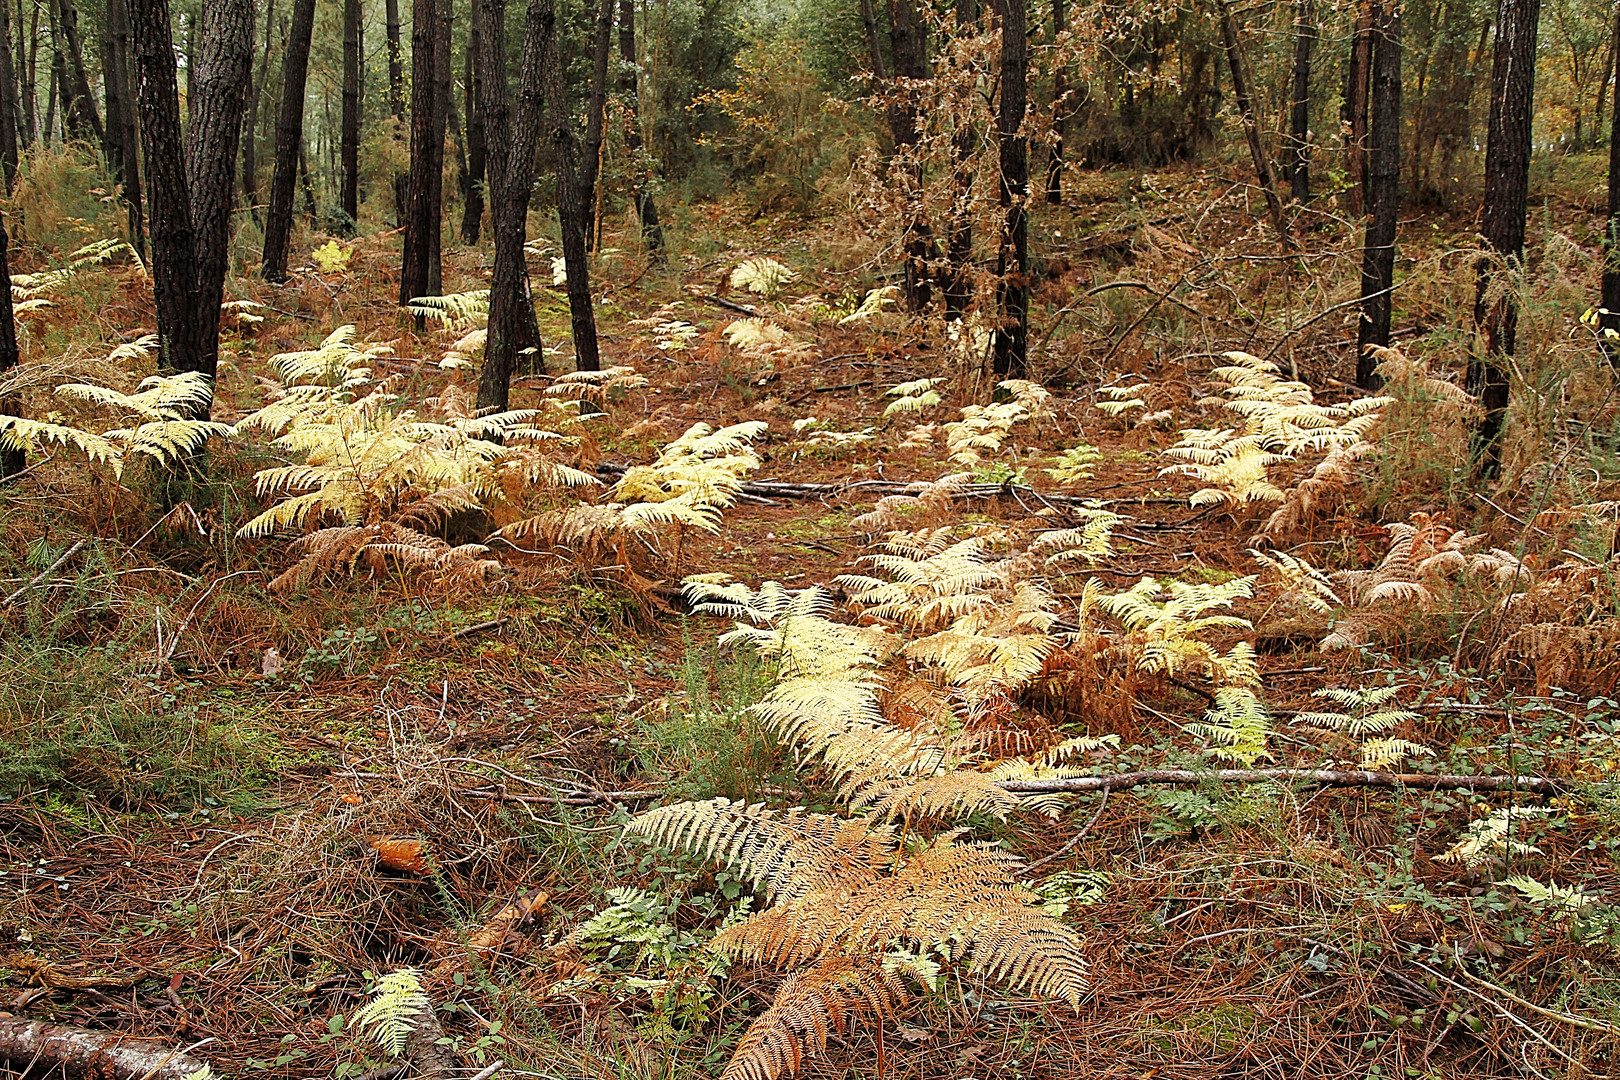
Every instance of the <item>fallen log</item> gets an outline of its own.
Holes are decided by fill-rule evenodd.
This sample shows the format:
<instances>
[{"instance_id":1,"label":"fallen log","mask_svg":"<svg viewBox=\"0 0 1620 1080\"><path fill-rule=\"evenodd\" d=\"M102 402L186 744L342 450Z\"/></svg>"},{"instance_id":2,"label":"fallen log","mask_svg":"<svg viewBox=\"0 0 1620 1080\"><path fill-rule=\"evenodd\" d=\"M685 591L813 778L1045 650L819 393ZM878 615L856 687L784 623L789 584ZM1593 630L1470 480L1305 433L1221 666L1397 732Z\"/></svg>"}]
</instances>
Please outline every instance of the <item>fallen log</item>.
<instances>
[{"instance_id":1,"label":"fallen log","mask_svg":"<svg viewBox=\"0 0 1620 1080\"><path fill-rule=\"evenodd\" d=\"M1272 781L1311 783L1327 786L1409 788L1427 790L1469 790L1479 792L1522 791L1535 794L1558 794L1571 785L1565 780L1539 776L1482 776L1447 774L1401 774L1360 770L1282 769L1148 770L1114 775L1031 780L1002 780L996 785L1011 793L1081 793L1120 790L1149 785L1186 786L1210 782L1257 783Z\"/></svg>"},{"instance_id":2,"label":"fallen log","mask_svg":"<svg viewBox=\"0 0 1620 1080\"><path fill-rule=\"evenodd\" d=\"M92 1030L0 1015L0 1064L25 1074L37 1067L41 1074L58 1069L66 1080L181 1080L207 1067L206 1063L172 1047L119 1033Z\"/></svg>"}]
</instances>

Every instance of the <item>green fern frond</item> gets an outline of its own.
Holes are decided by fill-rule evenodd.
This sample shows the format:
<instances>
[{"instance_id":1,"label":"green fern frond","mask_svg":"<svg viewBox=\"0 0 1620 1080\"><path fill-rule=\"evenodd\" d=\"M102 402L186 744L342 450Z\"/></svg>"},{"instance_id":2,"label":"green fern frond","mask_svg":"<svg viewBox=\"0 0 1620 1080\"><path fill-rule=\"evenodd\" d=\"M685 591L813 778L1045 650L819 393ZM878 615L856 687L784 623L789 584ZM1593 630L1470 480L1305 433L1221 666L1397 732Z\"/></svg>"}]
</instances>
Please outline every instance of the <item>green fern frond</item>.
<instances>
[{"instance_id":1,"label":"green fern frond","mask_svg":"<svg viewBox=\"0 0 1620 1080\"><path fill-rule=\"evenodd\" d=\"M388 1055L397 1056L404 1052L408 1038L415 1029L417 1016L432 1009L420 980L421 972L413 968L403 968L378 978L373 989L373 998L354 1012L349 1019L349 1028L367 1032Z\"/></svg>"},{"instance_id":2,"label":"green fern frond","mask_svg":"<svg viewBox=\"0 0 1620 1080\"><path fill-rule=\"evenodd\" d=\"M1224 687L1216 690L1214 706L1205 713L1205 722L1187 725L1187 731L1215 743L1215 756L1249 767L1261 758L1268 756L1267 744L1270 734L1269 717L1264 705L1252 690L1239 687Z\"/></svg>"},{"instance_id":3,"label":"green fern frond","mask_svg":"<svg viewBox=\"0 0 1620 1080\"><path fill-rule=\"evenodd\" d=\"M1394 767L1410 756L1435 756L1433 749L1421 744L1398 738L1369 739L1362 745L1360 767L1367 770L1380 771Z\"/></svg>"},{"instance_id":4,"label":"green fern frond","mask_svg":"<svg viewBox=\"0 0 1620 1080\"><path fill-rule=\"evenodd\" d=\"M1435 857L1435 861L1460 863L1471 869L1477 869L1505 856L1540 853L1538 848L1512 839L1510 835L1515 824L1550 814L1551 810L1545 807L1500 807L1486 817L1470 823L1462 837L1445 852Z\"/></svg>"},{"instance_id":5,"label":"green fern frond","mask_svg":"<svg viewBox=\"0 0 1620 1080\"><path fill-rule=\"evenodd\" d=\"M1502 879L1502 883L1515 889L1540 908L1559 921L1570 918L1601 899L1600 895L1584 892L1578 888L1544 884L1528 876L1516 875Z\"/></svg>"}]
</instances>

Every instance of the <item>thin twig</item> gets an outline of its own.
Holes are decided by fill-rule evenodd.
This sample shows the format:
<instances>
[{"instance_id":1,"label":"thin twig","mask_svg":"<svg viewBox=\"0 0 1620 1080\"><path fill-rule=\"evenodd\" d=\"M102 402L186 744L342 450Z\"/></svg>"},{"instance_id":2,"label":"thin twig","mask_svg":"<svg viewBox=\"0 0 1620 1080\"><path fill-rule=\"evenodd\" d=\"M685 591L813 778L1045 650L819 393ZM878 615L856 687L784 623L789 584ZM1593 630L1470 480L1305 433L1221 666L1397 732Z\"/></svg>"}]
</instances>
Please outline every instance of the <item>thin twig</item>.
<instances>
[{"instance_id":1,"label":"thin twig","mask_svg":"<svg viewBox=\"0 0 1620 1080\"><path fill-rule=\"evenodd\" d=\"M0 607L8 606L17 599L52 574L88 542L88 538L81 538L72 545L57 559L53 563L25 585L16 590L0 603Z\"/></svg>"}]
</instances>

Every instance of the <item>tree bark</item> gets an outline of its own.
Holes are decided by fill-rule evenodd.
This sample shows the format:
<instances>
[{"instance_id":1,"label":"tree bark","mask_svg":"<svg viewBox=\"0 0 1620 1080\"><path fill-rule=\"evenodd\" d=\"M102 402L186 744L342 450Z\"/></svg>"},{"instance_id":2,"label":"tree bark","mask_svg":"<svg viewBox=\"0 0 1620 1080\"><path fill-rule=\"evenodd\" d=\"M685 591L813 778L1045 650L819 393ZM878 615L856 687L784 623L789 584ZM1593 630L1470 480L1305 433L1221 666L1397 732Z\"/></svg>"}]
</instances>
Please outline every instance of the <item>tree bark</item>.
<instances>
[{"instance_id":1,"label":"tree bark","mask_svg":"<svg viewBox=\"0 0 1620 1080\"><path fill-rule=\"evenodd\" d=\"M409 185L406 208L400 302L403 306L415 298L430 295L429 236L434 227L431 174L441 163L433 153L435 125L434 45L438 8L437 0L414 0L412 38L411 133Z\"/></svg>"},{"instance_id":2,"label":"tree bark","mask_svg":"<svg viewBox=\"0 0 1620 1080\"><path fill-rule=\"evenodd\" d=\"M442 291L442 240L444 212L443 183L444 159L450 109L452 76L451 29L454 5L452 0L438 0L433 43L433 116L434 132L431 147L432 163L429 175L430 227L426 235L427 249L428 295L440 295Z\"/></svg>"},{"instance_id":3,"label":"tree bark","mask_svg":"<svg viewBox=\"0 0 1620 1080\"><path fill-rule=\"evenodd\" d=\"M972 114L966 102L959 102L955 111L957 125L952 134L953 184L952 217L947 249L948 272L943 291L946 322L962 320L973 293L972 253L973 239L972 206L974 180L973 157L977 142L976 133L967 118ZM974 30L979 20L978 0L955 0L954 8L957 33L965 36Z\"/></svg>"},{"instance_id":4,"label":"tree bark","mask_svg":"<svg viewBox=\"0 0 1620 1080\"><path fill-rule=\"evenodd\" d=\"M200 51L188 135L187 156L190 217L195 238L196 310L199 351L196 369L213 379L217 368L220 311L231 246L231 223L235 189L235 165L252 62L254 15L253 0L210 0L204 11L200 35Z\"/></svg>"},{"instance_id":5,"label":"tree bark","mask_svg":"<svg viewBox=\"0 0 1620 1080\"><path fill-rule=\"evenodd\" d=\"M595 238L599 228L597 181L599 176L605 121L608 64L612 49L612 36L615 0L600 0L594 40L591 93L588 105L584 152L581 164L580 197L590 216L586 232L587 251L595 251Z\"/></svg>"},{"instance_id":6,"label":"tree bark","mask_svg":"<svg viewBox=\"0 0 1620 1080\"><path fill-rule=\"evenodd\" d=\"M1358 326L1356 382L1362 389L1375 390L1381 385L1372 348L1389 346L1392 309L1393 270L1400 195L1401 69L1401 19L1397 0L1378 0L1375 6L1371 84L1369 188L1371 215L1365 233L1361 286L1362 312Z\"/></svg>"},{"instance_id":7,"label":"tree bark","mask_svg":"<svg viewBox=\"0 0 1620 1080\"><path fill-rule=\"evenodd\" d=\"M1604 242L1604 263L1601 284L1599 326L1601 330L1620 332L1620 85L1618 83L1613 101L1609 148L1608 203ZM1620 342L1611 343L1605 338L1604 347L1612 365L1620 366ZM1620 44L1620 4L1616 4L1614 40ZM1614 73L1620 77L1620 46L1614 49Z\"/></svg>"},{"instance_id":8,"label":"tree bark","mask_svg":"<svg viewBox=\"0 0 1620 1080\"><path fill-rule=\"evenodd\" d=\"M39 45L39 4L31 4L32 20L26 38L26 58L24 54L25 41L20 38L17 44L17 63L23 111L24 145L31 147L38 137L37 112L37 53ZM18 25L20 30L23 24L22 9L23 0L18 0Z\"/></svg>"},{"instance_id":9,"label":"tree bark","mask_svg":"<svg viewBox=\"0 0 1620 1080\"><path fill-rule=\"evenodd\" d=\"M475 8L481 53L493 61L484 66L479 83L479 111L483 116L489 145L487 159L494 253L487 338L477 400L479 408L507 409L511 379L523 349L538 349L540 343L530 294L524 247L534 161L540 133L544 93L542 66L550 52L548 36L555 33L555 18L538 0L529 2L522 53L522 64L515 117L509 101L505 69L492 58L505 56L505 0L478 0Z\"/></svg>"},{"instance_id":10,"label":"tree bark","mask_svg":"<svg viewBox=\"0 0 1620 1080\"><path fill-rule=\"evenodd\" d=\"M556 172L557 199L567 280L566 284L577 370L600 370L600 362L595 320L590 289L585 230L587 226L589 210L581 184L583 174L579 159L579 151L563 88L555 28L555 0L541 0L541 19L554 28L546 33L545 93Z\"/></svg>"},{"instance_id":11,"label":"tree bark","mask_svg":"<svg viewBox=\"0 0 1620 1080\"><path fill-rule=\"evenodd\" d=\"M150 261L163 366L170 371L201 371L202 355L198 312L199 298L195 260L196 238L192 225L186 173L168 0L127 0L137 70L140 134L148 184L152 257Z\"/></svg>"},{"instance_id":12,"label":"tree bark","mask_svg":"<svg viewBox=\"0 0 1620 1080\"><path fill-rule=\"evenodd\" d=\"M993 348L993 372L1004 377L1022 377L1027 370L1028 314L1030 283L1028 268L1028 141L1020 132L1027 106L1027 32L1024 0L1000 0L1003 19L998 127L1000 177L999 203L1004 215L997 256L997 323Z\"/></svg>"},{"instance_id":13,"label":"tree bark","mask_svg":"<svg viewBox=\"0 0 1620 1080\"><path fill-rule=\"evenodd\" d=\"M316 0L294 0L292 17L283 64L283 94L277 124L276 151L265 231L262 275L267 282L278 283L286 281L292 226L293 203L303 136L305 92Z\"/></svg>"},{"instance_id":14,"label":"tree bark","mask_svg":"<svg viewBox=\"0 0 1620 1080\"><path fill-rule=\"evenodd\" d=\"M1285 236L1281 203L1275 188L1269 163L1261 143L1258 120L1254 108L1235 26L1228 0L1218 0L1221 36L1233 83L1234 99L1240 113L1246 140L1259 185L1262 189L1271 219L1280 236Z\"/></svg>"},{"instance_id":15,"label":"tree bark","mask_svg":"<svg viewBox=\"0 0 1620 1080\"><path fill-rule=\"evenodd\" d=\"M1302 204L1310 202L1310 161L1309 134L1310 104L1309 95L1312 54L1317 35L1313 0L1296 0L1296 27L1292 69L1292 97L1290 121L1290 146L1289 177L1292 201Z\"/></svg>"},{"instance_id":16,"label":"tree bark","mask_svg":"<svg viewBox=\"0 0 1620 1080\"><path fill-rule=\"evenodd\" d=\"M462 238L466 245L476 245L480 238L485 199L488 148L481 102L483 95L480 85L483 75L481 53L480 21L475 2L473 15L470 21L464 57L464 110L466 117L467 168L465 185L462 192L463 202Z\"/></svg>"},{"instance_id":17,"label":"tree bark","mask_svg":"<svg viewBox=\"0 0 1620 1080\"><path fill-rule=\"evenodd\" d=\"M1474 319L1478 336L1467 370L1466 387L1480 400L1483 410L1470 449L1475 482L1491 481L1499 474L1510 387L1506 359L1514 354L1518 311L1509 276L1522 262L1525 234L1533 104L1534 66L1540 0L1498 0L1492 74L1481 235L1492 255L1481 260L1478 269Z\"/></svg>"},{"instance_id":18,"label":"tree bark","mask_svg":"<svg viewBox=\"0 0 1620 1080\"><path fill-rule=\"evenodd\" d=\"M78 13L71 0L55 0L57 5L55 26L62 32L67 49L66 65L62 77L66 81L61 83L64 106L64 121L72 132L73 138L104 144L104 130L90 86L77 27Z\"/></svg>"},{"instance_id":19,"label":"tree bark","mask_svg":"<svg viewBox=\"0 0 1620 1080\"><path fill-rule=\"evenodd\" d=\"M274 37L273 28L275 0L267 0L266 10L264 47L261 55L259 69L249 93L242 137L242 179L243 201L255 224L262 230L264 226L258 203L257 184L257 148L260 107L268 75Z\"/></svg>"},{"instance_id":20,"label":"tree bark","mask_svg":"<svg viewBox=\"0 0 1620 1080\"><path fill-rule=\"evenodd\" d=\"M179 1080L205 1067L205 1063L162 1044L134 1039L117 1032L103 1032L0 1015L0 1062L13 1069L26 1070L37 1064L42 1073L60 1071L67 1080ZM131 0L131 15L146 0Z\"/></svg>"},{"instance_id":21,"label":"tree bark","mask_svg":"<svg viewBox=\"0 0 1620 1080\"><path fill-rule=\"evenodd\" d=\"M399 0L385 0L385 28L389 75L388 80L390 113L395 120L394 133L396 141L403 142L407 125L404 86ZM396 226L407 227L409 207L408 171L395 172L393 179Z\"/></svg>"},{"instance_id":22,"label":"tree bark","mask_svg":"<svg viewBox=\"0 0 1620 1080\"><path fill-rule=\"evenodd\" d=\"M0 216L0 382L20 363L20 352L16 335L8 254L9 244L3 218ZM0 481L16 475L26 467L26 453L21 447L0 448ZM19 396L0 397L0 413L16 416L20 413L21 401ZM0 1049L0 1057L4 1057L4 1051Z\"/></svg>"},{"instance_id":23,"label":"tree bark","mask_svg":"<svg viewBox=\"0 0 1620 1080\"><path fill-rule=\"evenodd\" d=\"M20 160L19 137L20 104L18 98L11 48L10 8L6 0L0 0L0 169L3 173L5 188L8 195L14 185ZM0 351L5 346L0 340ZM5 332L0 328L0 338Z\"/></svg>"},{"instance_id":24,"label":"tree bark","mask_svg":"<svg viewBox=\"0 0 1620 1080\"><path fill-rule=\"evenodd\" d=\"M1367 171L1367 136L1369 80L1372 66L1373 0L1357 0L1350 55L1346 67L1346 88L1340 118L1346 129L1346 170L1350 185L1345 194L1345 209L1348 214L1359 217L1366 207Z\"/></svg>"},{"instance_id":25,"label":"tree bark","mask_svg":"<svg viewBox=\"0 0 1620 1080\"><path fill-rule=\"evenodd\" d=\"M1046 199L1049 205L1061 205L1067 121L1069 109L1066 99L1068 92L1066 67L1059 61L1054 63L1053 82L1053 126L1054 136L1049 155L1046 183ZM1053 0L1053 43L1056 48L1067 25L1066 6L1063 0Z\"/></svg>"},{"instance_id":26,"label":"tree bark","mask_svg":"<svg viewBox=\"0 0 1620 1080\"><path fill-rule=\"evenodd\" d=\"M348 235L353 235L358 215L360 122L362 109L363 51L362 0L345 0L343 50L344 66L341 123L341 177L339 203Z\"/></svg>"},{"instance_id":27,"label":"tree bark","mask_svg":"<svg viewBox=\"0 0 1620 1080\"><path fill-rule=\"evenodd\" d=\"M619 46L623 72L620 83L626 126L624 138L630 163L634 200L644 244L650 253L652 264L659 265L663 260L663 236L658 216L656 201L652 193L652 178L650 164L644 151L644 144L639 115L639 68L634 17L634 0L621 0L619 18Z\"/></svg>"}]
</instances>

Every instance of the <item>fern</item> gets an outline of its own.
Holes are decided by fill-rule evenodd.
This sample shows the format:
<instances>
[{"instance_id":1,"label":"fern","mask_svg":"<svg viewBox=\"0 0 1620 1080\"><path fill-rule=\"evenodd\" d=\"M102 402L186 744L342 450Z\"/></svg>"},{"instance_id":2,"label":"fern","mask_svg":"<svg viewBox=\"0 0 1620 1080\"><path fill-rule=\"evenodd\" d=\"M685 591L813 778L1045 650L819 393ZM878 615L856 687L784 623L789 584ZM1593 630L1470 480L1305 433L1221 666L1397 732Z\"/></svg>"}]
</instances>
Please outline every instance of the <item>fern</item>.
<instances>
[{"instance_id":1,"label":"fern","mask_svg":"<svg viewBox=\"0 0 1620 1080\"><path fill-rule=\"evenodd\" d=\"M740 1039L721 1080L771 1080L798 1072L807 1054L824 1051L831 1033L843 1033L853 1017L868 1012L880 1023L891 1015L904 994L897 977L882 963L831 954L806 970L789 975L779 987L769 1009L753 1022Z\"/></svg>"},{"instance_id":2,"label":"fern","mask_svg":"<svg viewBox=\"0 0 1620 1080\"><path fill-rule=\"evenodd\" d=\"M925 378L899 384L889 389L886 394L897 399L887 406L883 414L885 418L896 414L921 412L940 404L942 398L936 387L948 381L943 378Z\"/></svg>"},{"instance_id":3,"label":"fern","mask_svg":"<svg viewBox=\"0 0 1620 1080\"><path fill-rule=\"evenodd\" d=\"M784 264L768 256L748 258L734 268L730 274L729 281L731 287L744 289L769 299L774 297L797 278L797 274Z\"/></svg>"},{"instance_id":4,"label":"fern","mask_svg":"<svg viewBox=\"0 0 1620 1080\"><path fill-rule=\"evenodd\" d=\"M1224 657L1201 636L1222 629L1252 630L1249 620L1233 615L1208 613L1230 608L1237 599L1251 597L1255 578L1246 577L1219 584L1172 582L1163 590L1157 580L1149 576L1125 592L1099 597L1099 605L1133 633L1130 641L1121 645L1143 671L1174 676L1187 669L1204 671L1213 679L1246 683L1258 682L1258 674L1253 670L1252 651L1230 650Z\"/></svg>"},{"instance_id":5,"label":"fern","mask_svg":"<svg viewBox=\"0 0 1620 1080\"><path fill-rule=\"evenodd\" d=\"M1381 708L1401 693L1403 687L1397 685L1374 689L1342 688L1324 688L1313 692L1313 696L1335 701L1345 708L1346 712L1301 712L1295 716L1295 722L1343 731L1350 736L1358 738L1366 734L1386 732L1401 724L1421 719L1419 714L1406 710Z\"/></svg>"},{"instance_id":6,"label":"fern","mask_svg":"<svg viewBox=\"0 0 1620 1080\"><path fill-rule=\"evenodd\" d=\"M1063 452L1056 460L1057 464L1046 471L1057 483L1067 485L1094 478L1094 466L1102 460L1102 455L1097 447L1086 444L1080 444Z\"/></svg>"},{"instance_id":7,"label":"fern","mask_svg":"<svg viewBox=\"0 0 1620 1080\"><path fill-rule=\"evenodd\" d=\"M1138 395L1150 388L1146 382L1127 386L1100 387L1098 392L1111 400L1097 402L1095 407L1111 417L1118 418L1133 409L1146 407L1146 401Z\"/></svg>"},{"instance_id":8,"label":"fern","mask_svg":"<svg viewBox=\"0 0 1620 1080\"><path fill-rule=\"evenodd\" d=\"M1048 567L1061 568L1067 563L1082 562L1088 565L1097 565L1113 556L1112 531L1124 519L1121 515L1096 507L1088 506L1072 508L1069 513L1085 521L1081 526L1040 533L1029 546L1030 554L1043 554Z\"/></svg>"},{"instance_id":9,"label":"fern","mask_svg":"<svg viewBox=\"0 0 1620 1080\"><path fill-rule=\"evenodd\" d=\"M1515 889L1556 920L1568 919L1602 898L1597 895L1585 892L1577 888L1544 884L1528 876L1516 875L1502 879L1502 883Z\"/></svg>"},{"instance_id":10,"label":"fern","mask_svg":"<svg viewBox=\"0 0 1620 1080\"><path fill-rule=\"evenodd\" d=\"M1500 807L1486 817L1472 822L1458 841L1445 852L1434 857L1436 861L1459 863L1472 870L1481 868L1500 858L1518 855L1539 853L1539 848L1511 839L1514 824L1552 813L1547 807Z\"/></svg>"},{"instance_id":11,"label":"fern","mask_svg":"<svg viewBox=\"0 0 1620 1080\"><path fill-rule=\"evenodd\" d=\"M1249 767L1262 757L1268 756L1267 744L1270 736L1269 717L1263 704L1253 690L1246 687L1222 687L1215 692L1215 705L1206 712L1204 722L1187 725L1187 730L1215 744L1213 752L1217 757Z\"/></svg>"},{"instance_id":12,"label":"fern","mask_svg":"<svg viewBox=\"0 0 1620 1080\"><path fill-rule=\"evenodd\" d=\"M470 329L488 318L491 291L487 289L439 296L428 296L412 298L405 306L414 317L436 320L447 328Z\"/></svg>"},{"instance_id":13,"label":"fern","mask_svg":"<svg viewBox=\"0 0 1620 1080\"><path fill-rule=\"evenodd\" d=\"M432 1008L420 980L421 972L413 968L403 968L379 977L373 989L373 998L350 1016L348 1027L367 1032L388 1055L397 1056L404 1053L409 1037L415 1029L417 1015Z\"/></svg>"},{"instance_id":14,"label":"fern","mask_svg":"<svg viewBox=\"0 0 1620 1080\"><path fill-rule=\"evenodd\" d=\"M1397 738L1368 739L1361 747L1360 768L1373 771L1382 771L1395 767L1409 757L1422 756L1434 756L1433 749L1424 745Z\"/></svg>"},{"instance_id":15,"label":"fern","mask_svg":"<svg viewBox=\"0 0 1620 1080\"><path fill-rule=\"evenodd\" d=\"M897 308L899 304L897 297L901 289L892 285L872 289L866 293L861 303L852 311L838 320L843 325L870 320L891 308Z\"/></svg>"},{"instance_id":16,"label":"fern","mask_svg":"<svg viewBox=\"0 0 1620 1080\"><path fill-rule=\"evenodd\" d=\"M1251 548L1248 553L1264 567L1274 573L1281 583L1278 600L1293 599L1307 609L1318 612L1329 612L1333 605L1343 603L1332 588L1328 578L1304 559L1284 552L1275 552L1269 555Z\"/></svg>"}]
</instances>

